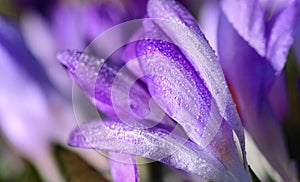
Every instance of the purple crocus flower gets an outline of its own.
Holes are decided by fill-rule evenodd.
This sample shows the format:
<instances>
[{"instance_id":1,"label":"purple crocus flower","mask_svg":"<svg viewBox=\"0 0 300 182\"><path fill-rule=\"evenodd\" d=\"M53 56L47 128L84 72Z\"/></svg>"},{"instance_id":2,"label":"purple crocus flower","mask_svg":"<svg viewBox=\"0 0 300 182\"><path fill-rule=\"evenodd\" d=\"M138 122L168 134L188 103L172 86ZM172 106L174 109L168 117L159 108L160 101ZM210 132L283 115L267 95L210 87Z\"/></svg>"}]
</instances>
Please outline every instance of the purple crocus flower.
<instances>
[{"instance_id":1,"label":"purple crocus flower","mask_svg":"<svg viewBox=\"0 0 300 182\"><path fill-rule=\"evenodd\" d=\"M243 128L223 75L218 60L194 19L184 7L174 0L149 0L147 7L147 14L150 19L145 19L144 26L144 39L139 40L135 43L139 66L145 77L137 80L128 68L133 61L121 64L114 61L101 59L79 51L66 51L59 53L58 58L81 88L100 110L104 112L108 117L104 119L99 119L82 125L71 133L69 144L76 147L105 150L126 161L133 161L132 156L141 156L162 162L172 167L198 175L203 178L214 181L251 181L248 173L246 160ZM118 172L113 172L123 179L131 179L138 182L138 176L134 162L128 162L126 168L128 173L124 173L124 166L111 166ZM242 152L244 167L239 158L238 151L233 138L233 130L238 138ZM181 134L172 130L177 123L177 130L183 130L189 138L188 140ZM148 103L152 100L156 101L150 107ZM123 156L115 153L128 154ZM162 112L166 114L159 118Z\"/></svg>"},{"instance_id":2,"label":"purple crocus flower","mask_svg":"<svg viewBox=\"0 0 300 182\"><path fill-rule=\"evenodd\" d=\"M293 34L295 30L298 7L298 3L296 0L286 1L263 1L249 0L245 1L229 0L222 0L220 3L222 11L218 30L218 52L223 70L238 104L243 123L258 147L271 165L279 174L283 181L297 181L297 176L295 166L289 159L280 126L280 120L283 120L287 110L287 103L283 69L286 61L289 49L293 42Z\"/></svg>"}]
</instances>

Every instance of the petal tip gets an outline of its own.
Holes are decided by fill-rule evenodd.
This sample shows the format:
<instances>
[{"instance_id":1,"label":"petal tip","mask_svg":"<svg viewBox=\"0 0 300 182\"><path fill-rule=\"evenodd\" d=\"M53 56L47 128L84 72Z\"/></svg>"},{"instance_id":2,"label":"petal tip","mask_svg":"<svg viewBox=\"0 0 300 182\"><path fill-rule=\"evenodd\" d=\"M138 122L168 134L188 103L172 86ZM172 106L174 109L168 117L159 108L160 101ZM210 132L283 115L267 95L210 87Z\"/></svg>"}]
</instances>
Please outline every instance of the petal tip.
<instances>
[{"instance_id":1,"label":"petal tip","mask_svg":"<svg viewBox=\"0 0 300 182\"><path fill-rule=\"evenodd\" d=\"M85 137L82 133L80 129L81 128L77 128L73 130L70 135L67 143L68 143L69 146L74 147L86 147L87 142Z\"/></svg>"},{"instance_id":2,"label":"petal tip","mask_svg":"<svg viewBox=\"0 0 300 182\"><path fill-rule=\"evenodd\" d=\"M56 53L56 57L61 64L65 66L68 70L71 70L76 68L77 62L79 62L80 58L81 57L83 53L77 50L68 50L70 49L66 50L59 51Z\"/></svg>"}]
</instances>

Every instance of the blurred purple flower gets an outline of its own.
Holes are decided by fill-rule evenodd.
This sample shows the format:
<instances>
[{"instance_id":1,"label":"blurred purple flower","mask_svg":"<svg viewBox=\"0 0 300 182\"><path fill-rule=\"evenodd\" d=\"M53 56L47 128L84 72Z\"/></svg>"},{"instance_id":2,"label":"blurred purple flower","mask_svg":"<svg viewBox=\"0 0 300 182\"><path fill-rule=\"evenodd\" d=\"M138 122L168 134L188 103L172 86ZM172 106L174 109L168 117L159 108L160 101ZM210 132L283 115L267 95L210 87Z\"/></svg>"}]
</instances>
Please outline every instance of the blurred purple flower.
<instances>
[{"instance_id":1,"label":"blurred purple flower","mask_svg":"<svg viewBox=\"0 0 300 182\"><path fill-rule=\"evenodd\" d=\"M117 64L109 59L107 61L78 51L65 51L58 54L58 58L67 69L76 82L101 111L108 115L107 119L93 121L82 125L71 133L69 144L76 147L96 149L125 154L130 154L123 157L130 159L130 155L137 156L142 156L156 160L178 169L201 176L203 178L214 181L251 181L247 171L248 166L245 156L245 149L243 128L225 81L221 68L214 53L194 19L184 7L175 1L149 0L147 8L147 12L149 19L144 20L145 39L139 40L135 45L141 71L146 76L137 81L134 75L126 67L132 63L130 59L126 64ZM129 174L124 173L124 168L113 167L112 170L119 169L118 174L124 178L138 180L136 169L134 165L127 165ZM239 158L238 151L233 138L233 130L238 137L242 151L244 167ZM176 122L186 133L191 140L187 140L181 135L171 130ZM149 105L153 99L156 102ZM162 112L164 117L160 117Z\"/></svg>"},{"instance_id":2,"label":"blurred purple flower","mask_svg":"<svg viewBox=\"0 0 300 182\"><path fill-rule=\"evenodd\" d=\"M37 168L44 179L48 181L55 180L61 180L61 176L57 170L51 155L50 145L52 141L63 142L67 136L65 132L69 131L72 127L68 121L59 124L59 131L57 125L58 118L65 120L68 118L64 114L56 111L54 105L57 103L51 102L59 98L53 86L44 72L42 68L28 50L17 27L3 17L0 17L0 25L1 29L0 34L1 75L0 82L1 87L0 96L0 127L5 137L14 148L23 156L30 160ZM49 96L54 100L48 100ZM64 109L64 104L61 108ZM58 117L54 118L55 114Z\"/></svg>"},{"instance_id":3,"label":"blurred purple flower","mask_svg":"<svg viewBox=\"0 0 300 182\"><path fill-rule=\"evenodd\" d=\"M284 79L284 67L290 47L293 42L293 36L296 24L296 17L298 9L298 3L296 0L284 1L270 1L244 0L240 1L234 0L220 0L222 12L218 29L218 52L221 64L227 80L236 99L244 126L249 132L258 147L272 166L279 174L284 181L297 181L297 173L294 164L289 159L280 126L280 123L284 118L287 112L287 96Z\"/></svg>"}]
</instances>

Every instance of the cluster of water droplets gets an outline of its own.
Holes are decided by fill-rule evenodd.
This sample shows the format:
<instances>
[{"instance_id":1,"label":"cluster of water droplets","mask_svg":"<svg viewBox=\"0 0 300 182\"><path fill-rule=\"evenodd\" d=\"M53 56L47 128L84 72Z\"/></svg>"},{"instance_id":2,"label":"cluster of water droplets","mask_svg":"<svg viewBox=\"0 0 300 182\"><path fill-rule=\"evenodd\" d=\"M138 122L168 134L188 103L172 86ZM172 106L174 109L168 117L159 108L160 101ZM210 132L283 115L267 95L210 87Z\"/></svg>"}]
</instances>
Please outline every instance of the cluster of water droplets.
<instances>
[{"instance_id":1,"label":"cluster of water droplets","mask_svg":"<svg viewBox=\"0 0 300 182\"><path fill-rule=\"evenodd\" d=\"M177 46L169 42L164 40L147 39L139 43L138 47L139 51L139 57L142 68L148 76L148 85L151 95L158 95L163 98L163 102L166 106L165 111L185 128L192 135L191 138L198 141L203 137L203 132L210 117L210 113L212 97L204 82L197 72L196 73L193 67L181 52ZM206 137L210 137L207 134Z\"/></svg>"},{"instance_id":2,"label":"cluster of water droplets","mask_svg":"<svg viewBox=\"0 0 300 182\"><path fill-rule=\"evenodd\" d=\"M221 179L229 181L235 181L234 177L227 173L225 173L226 170L224 166L204 149L200 149L197 145L173 134L166 131L166 130L157 128L145 129L141 129L129 126L119 121L111 120L105 120L102 122L94 121L82 127L82 131L76 130L72 133L72 143L79 145L83 142L85 148L99 149L114 152L136 155L141 156L165 163L170 166L196 174L208 179L214 179L217 181ZM85 141L82 140L82 136L85 136ZM97 147L101 145L101 149Z\"/></svg>"}]
</instances>

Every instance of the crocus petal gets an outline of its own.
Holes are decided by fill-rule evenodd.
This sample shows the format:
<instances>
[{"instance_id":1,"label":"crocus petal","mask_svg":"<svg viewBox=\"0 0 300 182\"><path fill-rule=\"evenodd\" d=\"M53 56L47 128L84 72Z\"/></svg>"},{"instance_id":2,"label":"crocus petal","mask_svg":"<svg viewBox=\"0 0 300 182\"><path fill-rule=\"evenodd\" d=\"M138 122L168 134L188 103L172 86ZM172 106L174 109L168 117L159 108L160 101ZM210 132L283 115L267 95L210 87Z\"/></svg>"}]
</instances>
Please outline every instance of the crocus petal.
<instances>
[{"instance_id":1,"label":"crocus petal","mask_svg":"<svg viewBox=\"0 0 300 182\"><path fill-rule=\"evenodd\" d=\"M241 37L253 47L260 56L267 58L266 60L270 62L274 70L274 74L278 75L284 67L289 49L293 41L293 35L296 25L296 20L298 8L298 4L297 0L281 1L273 1L243 0L242 1L236 0L222 0L221 5L222 9L228 20Z\"/></svg>"},{"instance_id":2,"label":"crocus petal","mask_svg":"<svg viewBox=\"0 0 300 182\"><path fill-rule=\"evenodd\" d=\"M153 18L153 21L175 45L179 45L180 50L187 59L192 68L203 80L216 104L216 105L212 103L210 110L212 116L216 113L215 118L219 112L223 116L236 133L239 139L243 153L245 165L246 165L243 128L239 117L226 84L223 73L215 54L207 42L197 23L184 7L175 1L171 0L166 1L158 0L150 0L148 3L148 14L150 18ZM218 120L214 122L222 122Z\"/></svg>"},{"instance_id":3,"label":"crocus petal","mask_svg":"<svg viewBox=\"0 0 300 182\"><path fill-rule=\"evenodd\" d=\"M42 64L39 64L35 58L27 48L19 29L18 28L15 24L0 16L0 29L1 27L0 36L0 44L5 48L8 53L8 54L12 55L14 59L11 60L14 61L18 64L22 64L24 66L25 70L36 70L34 71L28 71L29 76L34 80L38 82L45 90L53 88L53 86L44 72L44 70L41 65Z\"/></svg>"},{"instance_id":4,"label":"crocus petal","mask_svg":"<svg viewBox=\"0 0 300 182\"><path fill-rule=\"evenodd\" d=\"M47 101L42 88L38 86L24 70L20 69L19 64L18 65L0 43L0 70L1 74L0 81L0 128L3 135L12 146L24 157L31 161L37 168L45 181L59 181L62 179L60 174L55 165L53 158L49 152L50 148L50 141L56 128L50 120L51 116L48 112ZM30 107L27 106L30 102Z\"/></svg>"},{"instance_id":5,"label":"crocus petal","mask_svg":"<svg viewBox=\"0 0 300 182\"><path fill-rule=\"evenodd\" d=\"M153 102L148 92L147 91L133 74L127 69L126 65L121 65L111 64L108 59L106 62L102 59L77 51L64 51L59 54L58 58L66 67L77 83L97 106L101 110L110 115L116 115L125 122L130 121L131 125L133 121L137 121L136 124L141 126L147 123L140 123L140 119L151 119L158 122L166 116L161 109Z\"/></svg>"},{"instance_id":6,"label":"crocus petal","mask_svg":"<svg viewBox=\"0 0 300 182\"><path fill-rule=\"evenodd\" d=\"M298 178L296 166L295 166L294 162L289 159L288 153L286 149L286 146L280 125L271 109L271 107L266 104L261 112L265 114L257 118L251 119L259 122L255 122L255 130L253 126L249 126L249 131L252 135L257 145L264 154L269 162L272 166L278 173L283 180L283 181L287 181L296 182ZM256 126L259 124L260 128Z\"/></svg>"},{"instance_id":7,"label":"crocus petal","mask_svg":"<svg viewBox=\"0 0 300 182\"><path fill-rule=\"evenodd\" d=\"M228 81L236 98L239 108L240 113L244 121L244 125L249 132L260 149L274 169L287 181L293 181L295 174L292 169L289 173L290 166L287 153L284 142L279 123L271 108L268 98L270 87L265 84L266 80L274 79L273 70L272 66L262 57L258 55L254 49L250 47L248 43L241 38L224 16L222 16L220 24L219 39L219 47L218 47L221 64ZM222 44L226 41L226 45Z\"/></svg>"},{"instance_id":8,"label":"crocus petal","mask_svg":"<svg viewBox=\"0 0 300 182\"><path fill-rule=\"evenodd\" d=\"M285 7L283 11L277 16L273 26L272 27L269 37L268 41L268 45L266 54L266 58L270 61L277 75L279 74L284 67L284 66L286 62L288 53L291 46L293 42L293 36L296 26L298 6L298 1L294 0Z\"/></svg>"},{"instance_id":9,"label":"crocus petal","mask_svg":"<svg viewBox=\"0 0 300 182\"><path fill-rule=\"evenodd\" d=\"M205 1L203 5L199 11L198 14L199 19L200 27L203 32L209 43L216 52L217 54L217 33L219 21L221 10L217 1L215 0L211 0L209 1Z\"/></svg>"},{"instance_id":10,"label":"crocus petal","mask_svg":"<svg viewBox=\"0 0 300 182\"><path fill-rule=\"evenodd\" d=\"M80 23L81 17L79 12L80 8L78 6L80 5L73 3L75 4L59 4L55 7L53 13L52 11L51 23L52 31L53 31L56 38L56 44L58 49L63 50L68 48L75 49L83 49L85 45L84 44L85 39L83 37L82 28Z\"/></svg>"},{"instance_id":11,"label":"crocus petal","mask_svg":"<svg viewBox=\"0 0 300 182\"><path fill-rule=\"evenodd\" d=\"M249 164L257 177L262 181L268 181L271 175L272 177L272 179L276 181L282 181L281 177L280 176L272 167L265 157L258 148L250 135L246 130L245 132L246 144L247 157Z\"/></svg>"},{"instance_id":12,"label":"crocus petal","mask_svg":"<svg viewBox=\"0 0 300 182\"><path fill-rule=\"evenodd\" d=\"M146 13L146 10L147 0L127 0L123 1L125 3L123 3L126 8L126 9L131 16L132 19L142 18Z\"/></svg>"},{"instance_id":13,"label":"crocus petal","mask_svg":"<svg viewBox=\"0 0 300 182\"><path fill-rule=\"evenodd\" d=\"M211 105L216 107L214 101L203 80L194 70L193 68L175 45L162 40L156 40L148 39L140 42L137 47L139 59L143 70L146 74L148 87L151 94L159 105L174 119L183 126L190 138L198 143L202 147L206 147L218 131L223 118L217 113L210 114Z\"/></svg>"},{"instance_id":14,"label":"crocus petal","mask_svg":"<svg viewBox=\"0 0 300 182\"><path fill-rule=\"evenodd\" d=\"M135 160L133 156L127 155L111 152L109 154L110 159L111 173L114 180L114 182L137 182L139 181L138 174L137 165L135 164Z\"/></svg>"},{"instance_id":15,"label":"crocus petal","mask_svg":"<svg viewBox=\"0 0 300 182\"><path fill-rule=\"evenodd\" d=\"M95 3L97 4L92 3L85 6L84 7L82 14L83 12L83 28L85 29L84 33L85 33L87 38L92 41L93 40L99 35L103 32L112 27L118 24L123 22L125 20L126 14L122 8L122 7L117 5L117 4L110 2L103 2L101 3ZM116 38L113 42L119 38L120 38L121 33L120 35L116 34Z\"/></svg>"},{"instance_id":16,"label":"crocus petal","mask_svg":"<svg viewBox=\"0 0 300 182\"><path fill-rule=\"evenodd\" d=\"M286 86L285 78L285 73L283 70L280 75L276 78L272 87L269 94L270 103L275 114L279 121L283 122L287 115L289 106L288 105L288 94Z\"/></svg>"},{"instance_id":17,"label":"crocus petal","mask_svg":"<svg viewBox=\"0 0 300 182\"><path fill-rule=\"evenodd\" d=\"M115 49L115 46L122 42L124 38L123 32L119 29L115 29L114 36L110 36L106 38L102 36L103 41L94 41L97 37L105 31L125 21L128 16L124 10L121 5L116 2L115 3L109 2L103 2L99 3L94 3L86 5L82 8L82 24L84 33L88 41L93 41L93 46L99 51L101 51L100 54L110 54L110 51ZM103 46L103 42L105 42L105 46Z\"/></svg>"},{"instance_id":18,"label":"crocus petal","mask_svg":"<svg viewBox=\"0 0 300 182\"><path fill-rule=\"evenodd\" d=\"M195 143L188 141L161 128L141 129L134 128L119 121L109 119L102 121L94 121L84 124L72 132L69 140L69 144L76 147L96 149L102 150L146 157L155 160L160 161L172 167L186 171L195 174L212 181L249 181L245 177L245 173L240 162L239 168L242 173L240 174L233 173L223 165L221 161L209 151L205 149L200 149ZM224 158L228 157L231 158L232 152L224 150L222 154ZM225 149L228 143L217 144L221 149ZM219 133L226 140L222 132ZM227 127L225 130L228 131Z\"/></svg>"},{"instance_id":19,"label":"crocus petal","mask_svg":"<svg viewBox=\"0 0 300 182\"><path fill-rule=\"evenodd\" d=\"M220 21L220 25L218 37L218 47L220 59L221 64L232 91L239 102L244 102L242 103L238 103L239 107L248 103L252 103L253 105L251 109L253 112L260 107L260 100L263 96L267 94L270 89L270 84L265 84L270 81L274 79L272 66L262 57L258 55L256 51L244 40L238 34L227 20L223 14ZM244 112L250 112L249 110L245 109ZM239 109L243 111L242 107Z\"/></svg>"},{"instance_id":20,"label":"crocus petal","mask_svg":"<svg viewBox=\"0 0 300 182\"><path fill-rule=\"evenodd\" d=\"M260 0L256 3L260 3L263 10L267 11L268 13L269 18L275 15L281 11L289 4L293 1L295 0L275 0L277 1L271 0Z\"/></svg>"},{"instance_id":21,"label":"crocus petal","mask_svg":"<svg viewBox=\"0 0 300 182\"><path fill-rule=\"evenodd\" d=\"M144 32L142 28L140 28L132 35L128 44L126 44L126 46L123 52L122 56L122 60L127 63L130 62L135 62L127 65L133 65L130 67L128 67L132 73L139 77L139 78L143 79L144 74L143 71L142 71L138 61L134 61L137 60L137 56L136 47L139 39L140 40L144 36Z\"/></svg>"},{"instance_id":22,"label":"crocus petal","mask_svg":"<svg viewBox=\"0 0 300 182\"><path fill-rule=\"evenodd\" d=\"M261 8L258 0L220 0L221 7L229 21L240 35L263 57L266 53L266 49L267 41L265 37L265 24L264 20L265 18L265 14Z\"/></svg>"},{"instance_id":23,"label":"crocus petal","mask_svg":"<svg viewBox=\"0 0 300 182\"><path fill-rule=\"evenodd\" d=\"M50 29L51 27L47 23L45 18L44 18L36 12L31 12L29 11L22 14L20 22L20 27L26 43L28 47L32 53L43 66L45 69L45 71L51 80L61 93L64 93L65 96L69 95L69 91L71 90L71 86L70 79L64 69L55 60L55 54L57 50L55 38L53 34ZM41 42L43 42L43 46L40 45Z\"/></svg>"}]
</instances>

